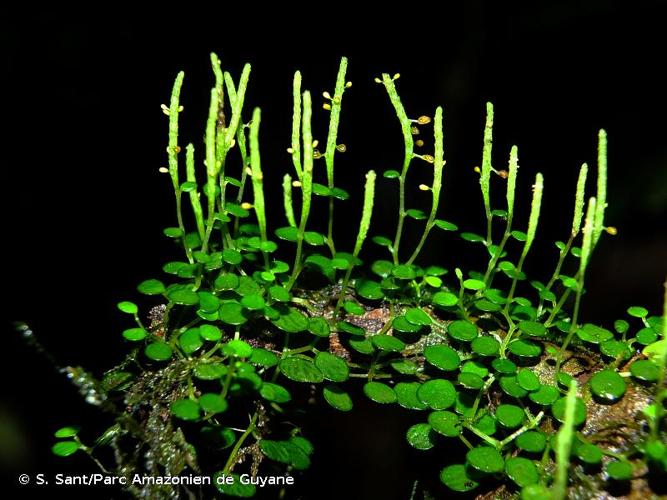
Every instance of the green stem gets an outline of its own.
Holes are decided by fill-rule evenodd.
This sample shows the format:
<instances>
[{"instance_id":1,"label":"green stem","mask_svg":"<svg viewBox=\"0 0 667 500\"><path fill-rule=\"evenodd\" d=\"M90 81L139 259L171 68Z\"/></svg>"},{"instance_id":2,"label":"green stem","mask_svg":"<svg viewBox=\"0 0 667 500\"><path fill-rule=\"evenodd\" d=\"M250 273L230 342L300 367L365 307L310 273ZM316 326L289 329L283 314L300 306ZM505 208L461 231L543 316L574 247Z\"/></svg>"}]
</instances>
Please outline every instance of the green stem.
<instances>
[{"instance_id":1,"label":"green stem","mask_svg":"<svg viewBox=\"0 0 667 500\"><path fill-rule=\"evenodd\" d=\"M231 452L227 461L223 469L223 474L228 474L232 470L236 460L237 455L241 447L247 438L253 431L259 414L255 412L252 417L250 422L247 428L243 434L239 438Z\"/></svg>"}]
</instances>

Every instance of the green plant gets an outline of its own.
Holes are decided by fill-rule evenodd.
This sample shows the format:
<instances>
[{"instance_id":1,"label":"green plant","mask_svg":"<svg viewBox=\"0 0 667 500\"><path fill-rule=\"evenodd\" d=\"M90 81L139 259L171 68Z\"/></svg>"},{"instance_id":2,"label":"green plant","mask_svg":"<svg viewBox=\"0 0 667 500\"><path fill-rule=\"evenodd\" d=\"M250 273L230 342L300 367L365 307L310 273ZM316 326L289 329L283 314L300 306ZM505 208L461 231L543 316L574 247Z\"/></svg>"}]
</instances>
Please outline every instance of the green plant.
<instances>
[{"instance_id":1,"label":"green plant","mask_svg":"<svg viewBox=\"0 0 667 500\"><path fill-rule=\"evenodd\" d=\"M619 481L629 480L639 459L661 474L667 467L663 422L667 317L652 316L642 307L630 307L628 314L643 326L633 337L627 320L616 321L613 332L599 325L578 323L587 267L604 227L606 200L606 133L599 131L596 191L584 211L588 166L582 165L577 183L571 231L566 242L557 242L558 256L546 283L528 279L523 269L538 232L545 180L539 172L535 178L526 232L516 229L514 202L519 183L517 146L510 149L508 172L495 169L492 162L493 106L488 103L480 181L486 220L485 235L459 231L457 225L438 217L445 162L442 107L432 115L410 120L395 86L399 75L378 77L397 115L405 147L402 169L384 171L383 178L398 180L399 203L395 235L370 238L390 254L365 266L359 256L372 226L376 173L368 171L356 245L347 253L334 245L335 204L350 196L334 183L335 156L346 148L336 141L344 93L352 85L346 81L347 59L341 61L333 96L326 91L324 109L330 112L325 151L320 154L312 134L313 102L297 71L293 83L293 115L290 152L295 178L285 173L282 184L286 225L269 232L276 223L266 212L260 145L261 112L255 108L249 125L243 122L243 108L251 67L246 65L237 84L213 53L211 58L215 79L205 132L205 181L199 178L194 144L185 146L186 182L181 182L182 159L179 135L180 96L184 75L177 75L169 106L162 108L169 117L168 169L175 195L177 225L163 232L182 246L185 259L163 265L169 280L151 278L138 284L139 293L154 298L150 325L143 324L138 305L125 300L117 305L135 324L122 332L130 347L128 358L98 381L78 368L74 379L91 390L115 420L93 446L84 445L73 427L57 430L56 454L66 456L81 450L93 456L98 446L109 445L115 450L115 465L97 465L119 474L179 475L187 470L213 475L216 489L227 495L247 497L256 494L257 481L240 480L268 470L292 473L309 468L313 447L290 417L302 404L300 385L311 384L326 403L340 412L354 409L348 386L362 381L364 394L377 404L395 404L415 412L420 420L405 431L408 444L425 451L451 439L462 442L467 450L456 463L444 466L439 477L447 488L460 492L472 491L500 474L525 498L568 495L568 465L574 456L583 465L605 463L606 477ZM652 402L643 410L649 429L622 451L601 447L580 431L592 403L612 404L624 398L628 381L655 386ZM455 268L453 281L442 266L416 264L426 240L435 227L486 249L487 258L476 271ZM433 166L433 184L418 187L432 197L430 212L405 207L408 176L414 159ZM587 373L593 376L578 385L567 362L583 352L603 356ZM127 487L136 496L171 496L180 486L153 484ZM432 124L434 155L415 153L414 134ZM492 172L505 181L506 208L492 208ZM313 229L310 214L322 198L328 209L326 232ZM422 236L411 251L406 249L404 226L413 221L423 224ZM387 311L374 329L362 318L382 305ZM192 214L185 213L182 201L186 192ZM563 423L556 440L549 432ZM284 257L293 245L293 260ZM572 277L561 271L572 266ZM317 168L324 158L325 173ZM581 248L574 246L582 232Z\"/></svg>"}]
</instances>

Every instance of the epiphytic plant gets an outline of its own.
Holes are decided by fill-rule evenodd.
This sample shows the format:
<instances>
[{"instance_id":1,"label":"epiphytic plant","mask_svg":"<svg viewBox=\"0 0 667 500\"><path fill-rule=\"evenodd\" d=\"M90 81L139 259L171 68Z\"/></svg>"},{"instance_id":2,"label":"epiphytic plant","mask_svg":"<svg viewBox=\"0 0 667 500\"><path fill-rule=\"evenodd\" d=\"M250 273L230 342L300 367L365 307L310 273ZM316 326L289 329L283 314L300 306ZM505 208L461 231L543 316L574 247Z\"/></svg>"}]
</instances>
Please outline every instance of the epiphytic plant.
<instances>
[{"instance_id":1,"label":"epiphytic plant","mask_svg":"<svg viewBox=\"0 0 667 500\"><path fill-rule=\"evenodd\" d=\"M462 240L485 247L488 258L477 270L454 269L454 280L442 266L416 264L433 228L457 234L458 226L438 216L445 166L443 109L412 119L399 98L395 75L384 74L375 80L384 87L399 120L405 151L400 169L384 171L384 178L398 180L399 203L395 235L370 238L390 254L365 266L359 256L372 226L376 173L368 171L356 243L349 253L334 244L335 205L350 195L335 184L335 157L347 149L336 141L344 94L352 86L346 79L347 59L341 61L333 95L324 91L324 107L331 115L323 153L312 135L313 99L297 71L293 84L293 115L290 152L295 172L283 175L283 204L287 224L271 232L264 195L264 171L260 154L261 110L255 109L246 125L243 108L251 67L246 65L238 82L221 69L219 58L211 55L215 84L211 91L203 154L198 156L192 143L182 148L179 130L180 96L184 75L178 73L166 113L169 117L168 170L175 194L177 226L163 231L182 245L185 259L164 264L165 279L149 279L138 284L138 292L153 299L148 325L133 301L117 304L135 322L122 333L130 349L127 359L98 381L79 368L71 371L89 398L113 414L113 423L92 446L83 445L74 426L57 430L54 454L65 456L80 451L89 453L103 470L122 475L144 474L177 476L188 471L211 474L218 491L231 496L253 497L263 474L280 469L294 474L309 467L313 447L289 416L307 402L300 387L309 386L330 406L345 413L355 407L348 386L362 381L364 395L380 405L396 404L415 413L417 421L405 432L408 443L423 451L453 440L464 447L460 458L443 465L440 478L445 487L461 493L498 484L490 479L506 478L505 486L525 498L566 497L574 462L602 486L664 473L667 466L664 420L667 314L652 317L642 306L627 309L633 323L618 319L611 329L578 321L588 263L605 228L607 140L604 130L598 135L597 188L586 204L588 165L581 166L576 188L571 230L566 242L556 242L555 270L544 281L528 280L523 267L537 236L545 181L539 172L533 182L531 210L524 233L515 217L515 195L520 192L518 148L511 147L507 172L492 167L494 109L488 103L481 166L478 170L486 220L484 234L460 232ZM648 426L620 443L585 425L588 418L608 411L629 392L646 394L641 416ZM417 160L433 166L433 183L418 188L432 197L430 212L405 207L410 166ZM143 484L127 486L132 494L154 498L177 495L183 485ZM317 197L327 200L327 228L322 233L313 228L310 216ZM416 154L414 136L432 124L434 154ZM492 173L504 180L506 207L492 207ZM424 227L413 249L404 240L404 226L414 220ZM115 462L104 464L95 455L103 444L113 447ZM592 360L583 372L572 367L583 355ZM324 283L320 294L305 288L304 283ZM293 259L279 260L293 244ZM518 256L512 257L512 239L518 243Z\"/></svg>"}]
</instances>

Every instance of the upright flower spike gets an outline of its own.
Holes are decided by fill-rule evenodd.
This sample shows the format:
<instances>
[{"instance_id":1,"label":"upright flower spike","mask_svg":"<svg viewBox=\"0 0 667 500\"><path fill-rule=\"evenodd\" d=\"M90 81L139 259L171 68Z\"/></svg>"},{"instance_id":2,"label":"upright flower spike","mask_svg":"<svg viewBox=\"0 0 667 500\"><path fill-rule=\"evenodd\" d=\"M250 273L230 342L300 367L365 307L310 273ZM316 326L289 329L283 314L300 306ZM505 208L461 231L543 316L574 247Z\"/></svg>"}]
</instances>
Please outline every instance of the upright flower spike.
<instances>
[{"instance_id":1,"label":"upright flower spike","mask_svg":"<svg viewBox=\"0 0 667 500\"><path fill-rule=\"evenodd\" d=\"M508 299L505 307L505 311L509 311L509 307L512 301L516 288L518 277L522 270L526 258L533 243L538 225L543 191L543 177L541 173L537 173L533 190L533 194L528 226L526 233L526 240L518 263L516 269L518 274L513 278L511 287L508 295Z\"/></svg>"},{"instance_id":2,"label":"upright flower spike","mask_svg":"<svg viewBox=\"0 0 667 500\"><path fill-rule=\"evenodd\" d=\"M327 174L327 184L329 189L334 189L334 159L336 151L338 150L337 139L343 95L347 87L345 79L348 61L342 56L337 77L334 95L331 101L330 110L330 120L326 148L324 155L325 159ZM334 198L329 196L329 208L327 238L332 255L335 255L335 247L333 241Z\"/></svg>"},{"instance_id":3,"label":"upright flower spike","mask_svg":"<svg viewBox=\"0 0 667 500\"><path fill-rule=\"evenodd\" d=\"M179 122L180 94L184 77L184 72L180 71L176 78L172 90L169 109L169 135L168 150L169 172L175 190L178 190L179 186L178 161L178 156L179 148L178 144Z\"/></svg>"},{"instance_id":4,"label":"upright flower spike","mask_svg":"<svg viewBox=\"0 0 667 500\"><path fill-rule=\"evenodd\" d=\"M200 204L199 192L196 187L188 192L195 219L199 236L203 240L205 233L205 226L201 203ZM186 146L186 169L187 181L194 184L196 186L197 183L195 170L194 151L194 147L191 143Z\"/></svg>"},{"instance_id":5,"label":"upright flower spike","mask_svg":"<svg viewBox=\"0 0 667 500\"><path fill-rule=\"evenodd\" d=\"M261 119L261 109L255 108L250 128L250 151L251 177L253 188L253 205L260 230L260 234L262 242L267 242L267 228L263 187L263 173L261 167L261 163L259 145L259 130Z\"/></svg>"},{"instance_id":6,"label":"upright flower spike","mask_svg":"<svg viewBox=\"0 0 667 500\"><path fill-rule=\"evenodd\" d=\"M583 233L583 239L580 260L579 273L580 279L583 279L590 257L593 248L595 244L594 241L597 216L598 212L597 208L598 202L595 197L591 197L588 205L585 222Z\"/></svg>"},{"instance_id":7,"label":"upright flower spike","mask_svg":"<svg viewBox=\"0 0 667 500\"><path fill-rule=\"evenodd\" d=\"M366 174L366 179L364 193L364 200L360 224L353 252L355 259L359 254L366 238L370 226L372 215L374 202L376 173L372 170ZM336 317L343 303L348 284L354 267L354 263L350 263L343 279L341 289L334 312L334 317Z\"/></svg>"},{"instance_id":8,"label":"upright flower spike","mask_svg":"<svg viewBox=\"0 0 667 500\"><path fill-rule=\"evenodd\" d=\"M482 164L480 178L480 184L483 197L484 206L487 219L487 237L486 241L487 245L491 245L491 226L492 218L490 202L490 176L492 168L492 162L491 158L492 154L493 127L494 113L493 104L489 102L486 105L486 120L484 132Z\"/></svg>"},{"instance_id":9,"label":"upright flower spike","mask_svg":"<svg viewBox=\"0 0 667 500\"><path fill-rule=\"evenodd\" d=\"M283 178L283 198L285 215L288 222L291 227L296 227L296 222L294 214L293 206L292 189L292 179L289 174L285 174Z\"/></svg>"},{"instance_id":10,"label":"upright flower spike","mask_svg":"<svg viewBox=\"0 0 667 500\"><path fill-rule=\"evenodd\" d=\"M511 149L509 161L509 172L508 174L506 196L508 215L508 227L511 227L511 223L513 219L514 211L514 206L517 176L519 167L518 160L518 149L515 144Z\"/></svg>"},{"instance_id":11,"label":"upright flower spike","mask_svg":"<svg viewBox=\"0 0 667 500\"><path fill-rule=\"evenodd\" d=\"M381 82L385 87L391 102L394 107L397 116L399 120L404 141L405 152L403 164L401 172L399 176L399 214L396 232L392 248L392 252L394 264L399 264L399 250L405 216L405 181L408 169L414 154L414 141L412 133L412 121L409 119L398 94L394 81L398 75L391 77L388 73L383 73Z\"/></svg>"},{"instance_id":12,"label":"upright flower spike","mask_svg":"<svg viewBox=\"0 0 667 500\"><path fill-rule=\"evenodd\" d=\"M567 494L567 484L569 475L570 457L571 447L574 436L574 427L575 413L577 398L577 385L575 380L571 380L566 400L564 422L559 432L555 450L556 458L556 467L555 480L552 489L552 500L562 500L566 498Z\"/></svg>"},{"instance_id":13,"label":"upright flower spike","mask_svg":"<svg viewBox=\"0 0 667 500\"><path fill-rule=\"evenodd\" d=\"M361 221L353 253L355 257L359 255L363 244L366 238L370 225L373 210L375 189L376 173L372 170L366 174L366 180L364 192L364 200Z\"/></svg>"},{"instance_id":14,"label":"upright flower spike","mask_svg":"<svg viewBox=\"0 0 667 500\"><path fill-rule=\"evenodd\" d=\"M225 150L228 151L231 147L238 127L241 119L241 115L248 83L251 70L250 64L245 64L238 85L234 102L231 103L232 110L232 114L229 125L226 129L225 140Z\"/></svg>"},{"instance_id":15,"label":"upright flower spike","mask_svg":"<svg viewBox=\"0 0 667 500\"><path fill-rule=\"evenodd\" d=\"M313 163L314 159L313 155L312 118L312 101L310 91L304 91L302 98L303 107L302 124L303 154L303 166L301 183L302 197L302 202L299 226L297 236L297 246L295 258L291 276L287 286L288 291L293 286L301 270L304 235L308 217L310 212L312 195L313 175Z\"/></svg>"},{"instance_id":16,"label":"upright flower spike","mask_svg":"<svg viewBox=\"0 0 667 500\"><path fill-rule=\"evenodd\" d=\"M444 157L444 142L443 119L443 112L442 107L437 107L434 118L434 170L433 183L430 189L426 186L426 190L432 191L432 204L430 213L424 231L420 240L411 257L408 259L407 264L412 264L420 252L430 232L434 225L437 214L442 186L442 175L445 162Z\"/></svg>"},{"instance_id":17,"label":"upright flower spike","mask_svg":"<svg viewBox=\"0 0 667 500\"><path fill-rule=\"evenodd\" d=\"M337 136L339 125L342 102L343 95L346 88L346 80L345 80L348 61L346 57L342 56L337 76L335 89L331 104L329 129L327 139L326 150L324 154L326 163L328 187L333 189L334 185L334 156L337 149Z\"/></svg>"},{"instance_id":18,"label":"upright flower spike","mask_svg":"<svg viewBox=\"0 0 667 500\"><path fill-rule=\"evenodd\" d=\"M588 168L587 164L585 163L581 166L578 178L575 200L575 204L574 211L571 234L572 236L576 236L580 231L583 214L583 209L585 194L585 186L587 178Z\"/></svg>"},{"instance_id":19,"label":"upright flower spike","mask_svg":"<svg viewBox=\"0 0 667 500\"><path fill-rule=\"evenodd\" d=\"M541 208L541 204L543 192L543 177L541 173L537 173L534 186L533 187L533 195L530 214L526 240L522 254L522 261L526 257L533 243L538 225Z\"/></svg>"},{"instance_id":20,"label":"upright flower spike","mask_svg":"<svg viewBox=\"0 0 667 500\"><path fill-rule=\"evenodd\" d=\"M593 234L593 247L597 244L602 231L604 230L604 215L606 207L607 175L607 139L606 130L600 129L598 136L598 160L597 197Z\"/></svg>"},{"instance_id":21,"label":"upright flower spike","mask_svg":"<svg viewBox=\"0 0 667 500\"><path fill-rule=\"evenodd\" d=\"M300 180L302 176L302 171L300 145L301 121L302 110L301 97L301 83L302 79L300 71L296 71L293 80L293 112L292 127L291 150L292 159L298 179Z\"/></svg>"}]
</instances>

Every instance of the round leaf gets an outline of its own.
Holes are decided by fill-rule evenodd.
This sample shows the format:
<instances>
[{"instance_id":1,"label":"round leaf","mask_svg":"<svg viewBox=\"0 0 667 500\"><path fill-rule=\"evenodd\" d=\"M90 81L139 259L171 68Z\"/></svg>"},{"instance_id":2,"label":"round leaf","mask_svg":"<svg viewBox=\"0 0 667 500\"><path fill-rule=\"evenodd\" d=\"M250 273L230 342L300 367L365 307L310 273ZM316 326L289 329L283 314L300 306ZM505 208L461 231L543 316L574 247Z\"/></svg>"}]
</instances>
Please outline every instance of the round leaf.
<instances>
[{"instance_id":1,"label":"round leaf","mask_svg":"<svg viewBox=\"0 0 667 500\"><path fill-rule=\"evenodd\" d=\"M503 471L504 467L504 461L500 453L493 448L488 446L479 446L468 451L466 458L469 465L480 472L489 473L497 473Z\"/></svg>"},{"instance_id":2,"label":"round leaf","mask_svg":"<svg viewBox=\"0 0 667 500\"><path fill-rule=\"evenodd\" d=\"M315 365L311 359L298 356L291 356L283 359L280 363L280 370L286 377L297 382L312 383L318 383L323 381L324 377L322 373Z\"/></svg>"},{"instance_id":3,"label":"round leaf","mask_svg":"<svg viewBox=\"0 0 667 500\"><path fill-rule=\"evenodd\" d=\"M363 388L364 392L368 398L378 403L385 404L393 403L397 400L397 396L393 389L387 385L380 382L371 381L366 383Z\"/></svg>"},{"instance_id":4,"label":"round leaf","mask_svg":"<svg viewBox=\"0 0 667 500\"><path fill-rule=\"evenodd\" d=\"M353 406L352 400L348 393L338 386L334 384L331 384L324 387L323 391L323 395L328 404L334 408L346 412L352 410Z\"/></svg>"},{"instance_id":5,"label":"round leaf","mask_svg":"<svg viewBox=\"0 0 667 500\"><path fill-rule=\"evenodd\" d=\"M615 370L603 370L593 375L590 381L591 390L596 397L606 403L612 403L622 398L626 391L626 382Z\"/></svg>"}]
</instances>

